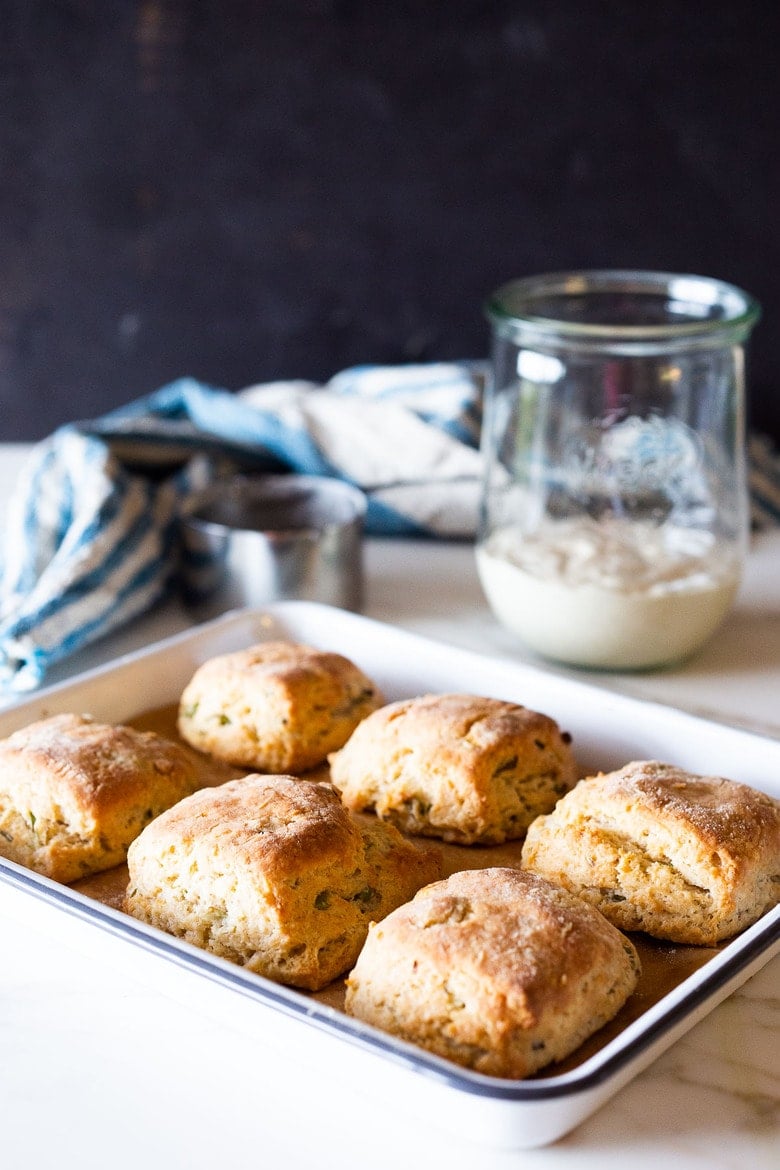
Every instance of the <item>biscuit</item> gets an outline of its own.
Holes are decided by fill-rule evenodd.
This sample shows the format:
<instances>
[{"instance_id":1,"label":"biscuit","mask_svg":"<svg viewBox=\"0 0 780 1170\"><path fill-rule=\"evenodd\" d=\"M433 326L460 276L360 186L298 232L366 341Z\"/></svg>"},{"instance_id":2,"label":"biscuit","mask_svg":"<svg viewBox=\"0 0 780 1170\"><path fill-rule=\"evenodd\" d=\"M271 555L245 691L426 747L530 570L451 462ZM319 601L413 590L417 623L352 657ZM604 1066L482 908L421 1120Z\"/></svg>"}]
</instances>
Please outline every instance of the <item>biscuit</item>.
<instances>
[{"instance_id":1,"label":"biscuit","mask_svg":"<svg viewBox=\"0 0 780 1170\"><path fill-rule=\"evenodd\" d=\"M577 768L567 737L550 717L510 702L466 694L430 694L385 705L364 720L341 750L330 755L331 777L348 806L356 810L371 809L409 833L430 836L461 844L497 844L522 837L534 817L553 808L556 800L576 783Z\"/></svg>"},{"instance_id":2,"label":"biscuit","mask_svg":"<svg viewBox=\"0 0 780 1170\"><path fill-rule=\"evenodd\" d=\"M521 854L523 866L579 894L619 927L679 943L712 945L751 924L780 900L780 803L745 785L718 777L694 775L666 763L638 760L617 771L581 781L548 816L539 818L530 828Z\"/></svg>"},{"instance_id":3,"label":"biscuit","mask_svg":"<svg viewBox=\"0 0 780 1170\"><path fill-rule=\"evenodd\" d=\"M530 873L510 868L461 871L420 891L413 900L370 928L368 939L347 982L346 1009L349 1014L468 1068L497 1077L525 1078L551 1062L564 1058L617 1013L636 986L640 967L634 945L584 901Z\"/></svg>"},{"instance_id":4,"label":"biscuit","mask_svg":"<svg viewBox=\"0 0 780 1170\"><path fill-rule=\"evenodd\" d=\"M113 867L124 861L129 844L153 817L209 780L197 754L154 733L96 722L87 716L60 714L25 726L0 743L0 855L63 883Z\"/></svg>"},{"instance_id":5,"label":"biscuit","mask_svg":"<svg viewBox=\"0 0 780 1170\"><path fill-rule=\"evenodd\" d=\"M199 750L232 764L270 773L306 771L325 761L328 753L342 746L358 723L383 701L375 685L356 665L341 655L290 642L275 641L214 658L200 666L182 694L179 706L178 726L181 736Z\"/></svg>"},{"instance_id":6,"label":"biscuit","mask_svg":"<svg viewBox=\"0 0 780 1170\"><path fill-rule=\"evenodd\" d=\"M323 987L352 966L366 936L369 920L381 918L440 874L438 854L407 842L392 826L352 817L331 785L302 781L296 777L253 774L186 798L151 824L132 845L128 854L129 882L125 908L134 916L272 980L314 991Z\"/></svg>"}]
</instances>

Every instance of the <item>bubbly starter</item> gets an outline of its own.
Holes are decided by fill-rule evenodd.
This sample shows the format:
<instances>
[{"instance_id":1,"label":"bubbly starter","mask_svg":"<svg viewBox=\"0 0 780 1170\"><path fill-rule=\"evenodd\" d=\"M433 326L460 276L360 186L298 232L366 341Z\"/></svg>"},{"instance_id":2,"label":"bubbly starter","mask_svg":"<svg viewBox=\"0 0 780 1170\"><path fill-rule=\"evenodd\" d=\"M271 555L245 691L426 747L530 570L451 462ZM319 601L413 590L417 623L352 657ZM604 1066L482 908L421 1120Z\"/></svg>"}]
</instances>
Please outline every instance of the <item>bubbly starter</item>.
<instances>
[{"instance_id":1,"label":"bubbly starter","mask_svg":"<svg viewBox=\"0 0 780 1170\"><path fill-rule=\"evenodd\" d=\"M718 626L733 602L739 583L738 565L732 545L719 545L710 532L613 517L599 520L580 517L563 520L548 519L535 533L523 535L513 528L498 529L476 549L477 565L483 588L496 616L526 644L545 657L580 666L619 669L636 669L662 665L684 658L700 646Z\"/></svg>"}]
</instances>

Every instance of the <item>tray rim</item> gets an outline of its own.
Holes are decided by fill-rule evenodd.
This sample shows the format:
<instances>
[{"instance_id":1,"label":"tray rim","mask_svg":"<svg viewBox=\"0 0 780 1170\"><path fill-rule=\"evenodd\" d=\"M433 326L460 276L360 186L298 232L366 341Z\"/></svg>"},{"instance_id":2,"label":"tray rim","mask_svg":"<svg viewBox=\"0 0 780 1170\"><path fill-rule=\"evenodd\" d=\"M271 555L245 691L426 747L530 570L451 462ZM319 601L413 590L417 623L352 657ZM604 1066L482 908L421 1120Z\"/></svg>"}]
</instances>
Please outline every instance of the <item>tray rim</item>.
<instances>
[{"instance_id":1,"label":"tray rim","mask_svg":"<svg viewBox=\"0 0 780 1170\"><path fill-rule=\"evenodd\" d=\"M179 966L183 966L259 1004L335 1034L340 1041L356 1044L406 1067L410 1072L429 1077L461 1093L508 1102L550 1101L598 1089L638 1062L655 1043L758 961L769 962L780 949L780 905L765 915L735 940L741 945L719 963L714 958L636 1019L595 1054L571 1071L538 1079L513 1080L494 1077L465 1069L346 1015L338 1009L310 998L298 989L277 984L130 917L123 912L0 857L0 881L47 904Z\"/></svg>"}]
</instances>

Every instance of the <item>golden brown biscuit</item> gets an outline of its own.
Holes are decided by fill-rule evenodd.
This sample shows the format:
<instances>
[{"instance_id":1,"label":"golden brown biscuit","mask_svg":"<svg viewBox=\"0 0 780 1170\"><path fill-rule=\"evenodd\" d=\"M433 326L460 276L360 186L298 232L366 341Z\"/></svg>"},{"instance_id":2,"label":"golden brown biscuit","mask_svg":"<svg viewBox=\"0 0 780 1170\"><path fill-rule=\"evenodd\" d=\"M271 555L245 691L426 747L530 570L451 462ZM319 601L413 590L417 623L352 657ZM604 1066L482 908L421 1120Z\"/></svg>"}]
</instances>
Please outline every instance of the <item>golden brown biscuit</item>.
<instances>
[{"instance_id":1,"label":"golden brown biscuit","mask_svg":"<svg viewBox=\"0 0 780 1170\"><path fill-rule=\"evenodd\" d=\"M539 818L530 828L522 852L522 865L578 893L623 930L638 930L679 943L712 945L749 925L780 900L780 803L748 786L717 777L694 775L668 764L640 760L614 772L582 781L560 801L551 815Z\"/></svg>"},{"instance_id":2,"label":"golden brown biscuit","mask_svg":"<svg viewBox=\"0 0 780 1170\"><path fill-rule=\"evenodd\" d=\"M212 779L195 753L154 733L95 722L87 716L61 714L33 723L0 742L0 854L60 882L68 882L124 862L128 845L151 819L178 800Z\"/></svg>"},{"instance_id":3,"label":"golden brown biscuit","mask_svg":"<svg viewBox=\"0 0 780 1170\"><path fill-rule=\"evenodd\" d=\"M438 854L407 842L391 825L354 819L331 786L286 776L252 775L189 796L149 825L128 851L129 881L126 909L138 918L271 979L312 990L321 988L351 967L367 934L369 920L381 918L440 873Z\"/></svg>"},{"instance_id":4,"label":"golden brown biscuit","mask_svg":"<svg viewBox=\"0 0 780 1170\"><path fill-rule=\"evenodd\" d=\"M574 1051L589 1036L615 1015L636 986L640 965L634 946L594 909L566 891L524 871L508 868L462 871L421 890L413 900L373 927L347 984L346 1010L356 1017L466 1067L492 1076L522 1078Z\"/></svg>"},{"instance_id":5,"label":"golden brown biscuit","mask_svg":"<svg viewBox=\"0 0 780 1170\"><path fill-rule=\"evenodd\" d=\"M178 728L183 738L200 750L232 764L268 772L300 772L321 764L330 752L343 745L356 725L383 700L374 683L346 657L300 644L279 641L265 643L208 660L196 672L180 698Z\"/></svg>"},{"instance_id":6,"label":"golden brown biscuit","mask_svg":"<svg viewBox=\"0 0 780 1170\"><path fill-rule=\"evenodd\" d=\"M370 809L409 832L464 844L495 844L522 837L534 817L553 808L556 800L576 782L577 769L568 738L551 718L513 703L467 694L426 695L389 704L365 718L342 749L330 755L331 777L347 805L355 810Z\"/></svg>"}]
</instances>

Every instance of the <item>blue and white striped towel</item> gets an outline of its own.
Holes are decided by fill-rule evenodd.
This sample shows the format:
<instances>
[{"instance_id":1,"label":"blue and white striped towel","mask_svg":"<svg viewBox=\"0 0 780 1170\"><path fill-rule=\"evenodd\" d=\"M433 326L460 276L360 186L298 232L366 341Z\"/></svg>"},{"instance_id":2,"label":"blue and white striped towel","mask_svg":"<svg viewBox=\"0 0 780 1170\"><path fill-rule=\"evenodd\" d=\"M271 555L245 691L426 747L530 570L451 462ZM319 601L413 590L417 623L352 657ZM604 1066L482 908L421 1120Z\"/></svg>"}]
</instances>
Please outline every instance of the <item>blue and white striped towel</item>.
<instances>
[{"instance_id":1,"label":"blue and white striped towel","mask_svg":"<svg viewBox=\"0 0 780 1170\"><path fill-rule=\"evenodd\" d=\"M66 426L35 447L9 502L0 581L0 686L22 691L41 684L50 665L144 611L164 594L176 569L176 522L189 501L227 461L261 472L290 471L344 478L368 493L367 532L383 535L465 538L474 533L481 466L478 450L483 367L476 363L440 363L418 366L361 368L342 372L323 387L300 381L262 385L234 394L183 378L98 420Z\"/></svg>"},{"instance_id":2,"label":"blue and white striped towel","mask_svg":"<svg viewBox=\"0 0 780 1170\"><path fill-rule=\"evenodd\" d=\"M189 502L227 463L264 472L286 471L341 477L362 488L368 496L367 531L376 535L470 538L475 532L481 473L478 445L485 366L464 362L388 367L364 367L343 371L322 387L301 381L266 384L234 394L183 378L96 421L68 425L35 447L9 502L0 581L0 687L27 690L41 684L50 665L145 611L164 594L176 570L177 520ZM780 458L768 441L753 438L749 444L754 527L780 524Z\"/></svg>"}]
</instances>

